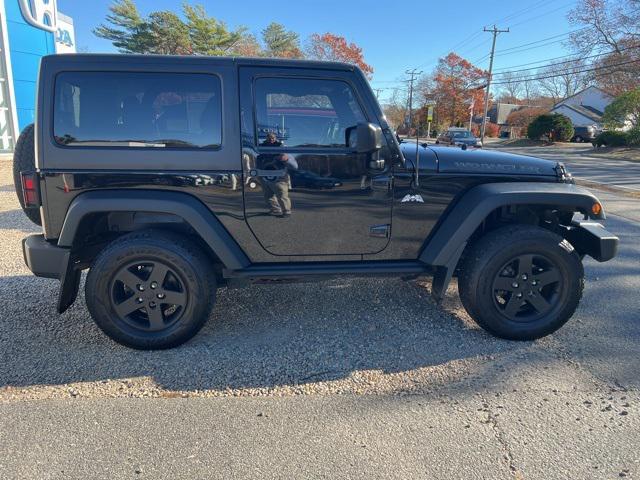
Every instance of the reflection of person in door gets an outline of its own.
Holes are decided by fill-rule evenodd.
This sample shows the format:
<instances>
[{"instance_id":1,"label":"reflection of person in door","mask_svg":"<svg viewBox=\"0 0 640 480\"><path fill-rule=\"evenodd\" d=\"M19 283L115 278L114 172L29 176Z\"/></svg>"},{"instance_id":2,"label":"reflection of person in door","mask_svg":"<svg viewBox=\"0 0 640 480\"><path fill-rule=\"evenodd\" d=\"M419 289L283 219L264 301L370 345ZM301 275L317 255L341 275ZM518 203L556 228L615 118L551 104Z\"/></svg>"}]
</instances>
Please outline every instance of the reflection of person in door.
<instances>
[{"instance_id":1,"label":"reflection of person in door","mask_svg":"<svg viewBox=\"0 0 640 480\"><path fill-rule=\"evenodd\" d=\"M259 156L264 170L274 170L274 176L268 176L262 177L261 182L265 200L270 209L271 215L287 217L291 215L291 201L289 197L290 176L288 172L298 170L298 165L295 159L292 155L284 153L277 153L273 154L264 154ZM278 147L284 145L277 138L274 133L269 132L265 141L260 145Z\"/></svg>"},{"instance_id":2,"label":"reflection of person in door","mask_svg":"<svg viewBox=\"0 0 640 480\"><path fill-rule=\"evenodd\" d=\"M279 147L283 145L283 143L277 139L277 137L275 133L271 132L268 132L265 141L261 143L262 146L266 146Z\"/></svg>"}]
</instances>

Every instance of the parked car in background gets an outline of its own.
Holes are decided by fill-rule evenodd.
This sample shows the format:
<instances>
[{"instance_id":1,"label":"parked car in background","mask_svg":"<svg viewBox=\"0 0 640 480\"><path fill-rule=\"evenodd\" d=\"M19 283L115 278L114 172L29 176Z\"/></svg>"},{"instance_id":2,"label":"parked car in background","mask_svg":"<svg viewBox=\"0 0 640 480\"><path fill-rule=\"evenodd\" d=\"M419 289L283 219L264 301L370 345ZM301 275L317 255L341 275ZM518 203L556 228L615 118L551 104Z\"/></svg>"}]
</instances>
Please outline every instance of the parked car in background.
<instances>
[{"instance_id":1,"label":"parked car in background","mask_svg":"<svg viewBox=\"0 0 640 480\"><path fill-rule=\"evenodd\" d=\"M482 142L467 129L463 128L452 127L437 137L436 144L461 146L465 145L468 147L482 147Z\"/></svg>"},{"instance_id":2,"label":"parked car in background","mask_svg":"<svg viewBox=\"0 0 640 480\"><path fill-rule=\"evenodd\" d=\"M581 143L586 142L592 142L597 136L601 131L597 127L593 126L579 126L574 128L574 134L572 138L571 137L571 142Z\"/></svg>"}]
</instances>

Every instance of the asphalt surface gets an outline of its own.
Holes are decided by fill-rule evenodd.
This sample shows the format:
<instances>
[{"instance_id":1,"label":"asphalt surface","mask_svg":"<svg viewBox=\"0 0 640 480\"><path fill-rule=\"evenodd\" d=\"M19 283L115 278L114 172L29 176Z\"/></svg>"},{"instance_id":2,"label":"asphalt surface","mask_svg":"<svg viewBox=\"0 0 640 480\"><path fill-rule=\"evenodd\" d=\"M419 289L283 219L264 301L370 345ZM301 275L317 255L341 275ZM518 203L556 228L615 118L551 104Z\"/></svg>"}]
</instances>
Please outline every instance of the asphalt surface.
<instances>
[{"instance_id":1,"label":"asphalt surface","mask_svg":"<svg viewBox=\"0 0 640 480\"><path fill-rule=\"evenodd\" d=\"M452 478L581 479L640 478L640 201L599 192L610 215L607 227L622 238L620 257L602 265L586 259L586 291L575 317L556 334L535 342L510 342L493 338L475 326L461 308L453 285L441 309L428 298L429 282L407 283L400 280L340 280L316 284L255 286L248 290L219 290L217 309L201 334L183 347L165 352L137 352L114 344L95 327L85 309L83 297L64 315L54 313L58 282L32 277L22 262L19 239L38 230L21 214L12 188L9 165L1 163L0 174L0 478Z\"/></svg>"},{"instance_id":2,"label":"asphalt surface","mask_svg":"<svg viewBox=\"0 0 640 480\"><path fill-rule=\"evenodd\" d=\"M599 183L635 192L640 192L640 162L617 159L611 159L598 155L590 155L593 151L593 147L589 144L575 144L570 147L566 146L556 147L552 146L514 147L493 145L489 143L487 148L497 148L515 153L540 157L563 162L568 166L569 170L576 178Z\"/></svg>"}]
</instances>

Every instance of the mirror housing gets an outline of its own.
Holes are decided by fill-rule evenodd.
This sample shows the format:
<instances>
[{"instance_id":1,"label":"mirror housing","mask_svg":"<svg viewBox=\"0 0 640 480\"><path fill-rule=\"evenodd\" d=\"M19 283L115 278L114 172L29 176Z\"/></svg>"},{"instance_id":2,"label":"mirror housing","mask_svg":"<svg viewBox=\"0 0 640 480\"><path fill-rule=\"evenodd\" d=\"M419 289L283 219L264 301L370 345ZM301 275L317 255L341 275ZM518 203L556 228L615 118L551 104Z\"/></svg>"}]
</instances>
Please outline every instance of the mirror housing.
<instances>
[{"instance_id":1,"label":"mirror housing","mask_svg":"<svg viewBox=\"0 0 640 480\"><path fill-rule=\"evenodd\" d=\"M382 131L381 127L372 123L362 122L357 124L357 126L347 128L346 132L346 141L347 147L352 149L359 153L372 153L382 149Z\"/></svg>"}]
</instances>

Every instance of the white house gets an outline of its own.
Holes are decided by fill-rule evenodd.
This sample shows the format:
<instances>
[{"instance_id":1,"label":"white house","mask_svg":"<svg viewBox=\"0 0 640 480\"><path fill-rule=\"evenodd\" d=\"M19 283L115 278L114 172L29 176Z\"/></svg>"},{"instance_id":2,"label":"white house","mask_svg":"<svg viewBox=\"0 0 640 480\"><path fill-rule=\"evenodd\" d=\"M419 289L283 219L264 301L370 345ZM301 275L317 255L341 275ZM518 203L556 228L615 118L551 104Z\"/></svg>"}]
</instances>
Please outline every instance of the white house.
<instances>
[{"instance_id":1,"label":"white house","mask_svg":"<svg viewBox=\"0 0 640 480\"><path fill-rule=\"evenodd\" d=\"M551 110L552 113L559 113L569 117L574 126L595 126L599 128L603 128L602 117L604 109L616 98L596 86L591 86L557 103Z\"/></svg>"}]
</instances>

